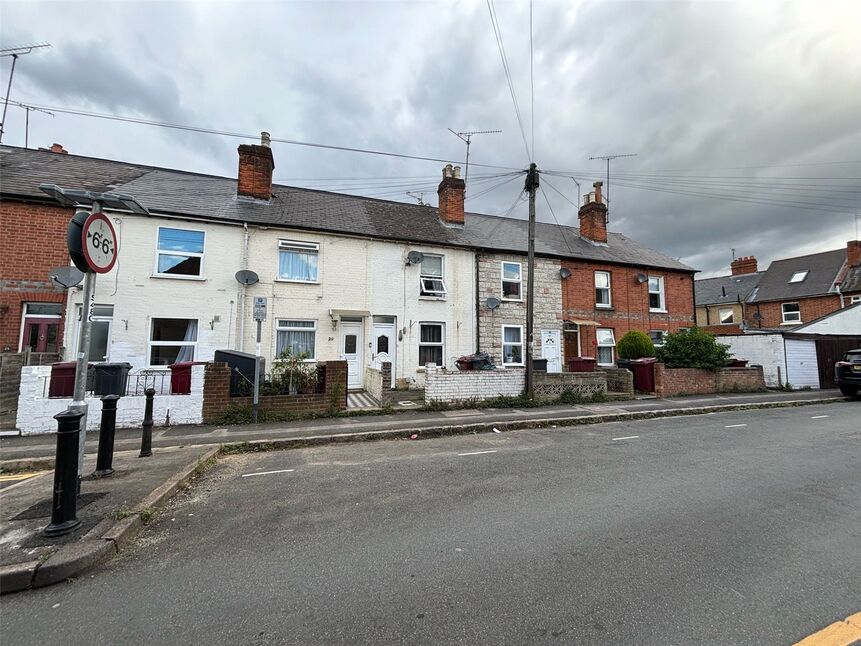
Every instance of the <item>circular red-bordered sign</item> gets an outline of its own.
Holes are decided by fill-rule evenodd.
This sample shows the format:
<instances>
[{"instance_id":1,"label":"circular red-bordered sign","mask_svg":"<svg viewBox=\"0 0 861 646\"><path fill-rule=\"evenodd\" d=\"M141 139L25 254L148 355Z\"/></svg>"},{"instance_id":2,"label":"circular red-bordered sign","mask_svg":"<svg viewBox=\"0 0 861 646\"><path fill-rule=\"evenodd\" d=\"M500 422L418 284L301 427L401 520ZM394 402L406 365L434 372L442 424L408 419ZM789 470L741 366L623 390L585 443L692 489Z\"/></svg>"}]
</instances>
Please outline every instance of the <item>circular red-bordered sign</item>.
<instances>
[{"instance_id":1,"label":"circular red-bordered sign","mask_svg":"<svg viewBox=\"0 0 861 646\"><path fill-rule=\"evenodd\" d=\"M96 273L107 273L112 269L116 261L118 250L118 243L116 233L108 217L101 213L93 213L85 221L82 228L82 243L83 253L89 267Z\"/></svg>"}]
</instances>

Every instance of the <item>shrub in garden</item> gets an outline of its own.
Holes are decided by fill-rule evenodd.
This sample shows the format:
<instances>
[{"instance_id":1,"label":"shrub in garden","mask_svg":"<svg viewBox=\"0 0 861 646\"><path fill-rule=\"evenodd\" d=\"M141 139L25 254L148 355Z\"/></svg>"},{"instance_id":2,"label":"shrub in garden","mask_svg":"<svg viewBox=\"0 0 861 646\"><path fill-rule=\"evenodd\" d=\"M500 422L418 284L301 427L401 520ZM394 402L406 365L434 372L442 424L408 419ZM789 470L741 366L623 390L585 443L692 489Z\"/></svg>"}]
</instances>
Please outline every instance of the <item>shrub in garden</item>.
<instances>
[{"instance_id":1,"label":"shrub in garden","mask_svg":"<svg viewBox=\"0 0 861 646\"><path fill-rule=\"evenodd\" d=\"M665 344L657 350L657 358L665 364L667 368L698 368L714 370L725 366L730 358L729 345L718 343L714 336L695 328L690 330L670 334L665 337Z\"/></svg>"},{"instance_id":2,"label":"shrub in garden","mask_svg":"<svg viewBox=\"0 0 861 646\"><path fill-rule=\"evenodd\" d=\"M645 357L655 357L655 347L650 337L641 331L629 331L620 340L618 344L617 349L620 358L625 359L639 359Z\"/></svg>"}]
</instances>

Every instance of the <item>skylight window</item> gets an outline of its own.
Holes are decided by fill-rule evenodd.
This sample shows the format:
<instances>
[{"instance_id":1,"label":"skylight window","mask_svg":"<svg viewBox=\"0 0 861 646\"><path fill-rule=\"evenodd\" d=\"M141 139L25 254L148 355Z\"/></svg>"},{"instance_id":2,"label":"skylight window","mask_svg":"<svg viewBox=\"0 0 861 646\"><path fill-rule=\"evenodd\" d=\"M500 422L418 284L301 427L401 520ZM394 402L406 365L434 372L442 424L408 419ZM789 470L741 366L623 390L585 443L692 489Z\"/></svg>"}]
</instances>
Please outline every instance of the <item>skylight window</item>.
<instances>
[{"instance_id":1,"label":"skylight window","mask_svg":"<svg viewBox=\"0 0 861 646\"><path fill-rule=\"evenodd\" d=\"M794 273L788 282L791 283L799 283L805 280L809 272L808 270L799 271Z\"/></svg>"}]
</instances>

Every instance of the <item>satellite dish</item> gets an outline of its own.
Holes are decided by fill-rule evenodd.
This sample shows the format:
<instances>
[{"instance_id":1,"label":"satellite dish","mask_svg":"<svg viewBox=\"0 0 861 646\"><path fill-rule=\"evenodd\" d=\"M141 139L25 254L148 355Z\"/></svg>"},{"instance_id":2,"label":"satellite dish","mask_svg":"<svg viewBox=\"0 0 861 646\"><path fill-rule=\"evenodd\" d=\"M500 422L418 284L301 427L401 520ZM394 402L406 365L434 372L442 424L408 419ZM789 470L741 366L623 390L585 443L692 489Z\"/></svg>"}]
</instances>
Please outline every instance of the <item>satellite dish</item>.
<instances>
[{"instance_id":1,"label":"satellite dish","mask_svg":"<svg viewBox=\"0 0 861 646\"><path fill-rule=\"evenodd\" d=\"M489 309L493 310L499 307L501 303L499 299L491 297L486 300L486 305Z\"/></svg>"},{"instance_id":2,"label":"satellite dish","mask_svg":"<svg viewBox=\"0 0 861 646\"><path fill-rule=\"evenodd\" d=\"M753 319L757 321L761 321L763 317L762 316L760 312L755 312L752 317Z\"/></svg>"},{"instance_id":3,"label":"satellite dish","mask_svg":"<svg viewBox=\"0 0 861 646\"><path fill-rule=\"evenodd\" d=\"M416 251L409 251L407 258L407 264L410 265L418 264L422 262L425 256L420 252Z\"/></svg>"},{"instance_id":4,"label":"satellite dish","mask_svg":"<svg viewBox=\"0 0 861 646\"><path fill-rule=\"evenodd\" d=\"M638 283L642 283L646 282L648 278L647 277L644 273L639 273L636 275L636 279Z\"/></svg>"},{"instance_id":5,"label":"satellite dish","mask_svg":"<svg viewBox=\"0 0 861 646\"><path fill-rule=\"evenodd\" d=\"M49 273L50 280L56 285L63 288L70 288L80 284L84 277L84 273L75 267L69 266L62 266L52 269Z\"/></svg>"},{"instance_id":6,"label":"satellite dish","mask_svg":"<svg viewBox=\"0 0 861 646\"><path fill-rule=\"evenodd\" d=\"M566 279L570 277L572 275L570 270L566 268L561 268L560 271L560 276L562 279Z\"/></svg>"},{"instance_id":7,"label":"satellite dish","mask_svg":"<svg viewBox=\"0 0 861 646\"><path fill-rule=\"evenodd\" d=\"M241 284L246 286L255 284L259 281L259 277L257 273L253 271L249 270L241 270L236 272L235 279Z\"/></svg>"}]
</instances>

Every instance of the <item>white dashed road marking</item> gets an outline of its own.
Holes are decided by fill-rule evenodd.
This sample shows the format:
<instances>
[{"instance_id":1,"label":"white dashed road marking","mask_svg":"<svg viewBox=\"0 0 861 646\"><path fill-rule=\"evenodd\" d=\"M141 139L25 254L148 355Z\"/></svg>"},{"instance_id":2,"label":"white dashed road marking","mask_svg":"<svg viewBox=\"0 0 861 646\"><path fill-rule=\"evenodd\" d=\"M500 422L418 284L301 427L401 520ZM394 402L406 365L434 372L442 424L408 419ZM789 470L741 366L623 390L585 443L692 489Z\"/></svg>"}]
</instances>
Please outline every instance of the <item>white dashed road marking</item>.
<instances>
[{"instance_id":1,"label":"white dashed road marking","mask_svg":"<svg viewBox=\"0 0 861 646\"><path fill-rule=\"evenodd\" d=\"M272 474L293 472L295 469L284 469L282 470L275 470L271 471L250 473L246 474L241 474L243 478L247 477Z\"/></svg>"},{"instance_id":2,"label":"white dashed road marking","mask_svg":"<svg viewBox=\"0 0 861 646\"><path fill-rule=\"evenodd\" d=\"M470 452L458 454L458 456L468 456L475 455L492 453L496 453L498 451L494 450L484 450L486 451L482 451Z\"/></svg>"},{"instance_id":3,"label":"white dashed road marking","mask_svg":"<svg viewBox=\"0 0 861 646\"><path fill-rule=\"evenodd\" d=\"M828 415L819 415L817 416L812 416L811 419L818 419L827 418L830 416Z\"/></svg>"},{"instance_id":4,"label":"white dashed road marking","mask_svg":"<svg viewBox=\"0 0 861 646\"><path fill-rule=\"evenodd\" d=\"M637 436L629 436L613 438L611 439L614 441L620 440L637 439L639 438L638 434Z\"/></svg>"},{"instance_id":5,"label":"white dashed road marking","mask_svg":"<svg viewBox=\"0 0 861 646\"><path fill-rule=\"evenodd\" d=\"M726 425L725 428L734 428L745 427L748 425L746 424L735 424L733 425Z\"/></svg>"}]
</instances>

